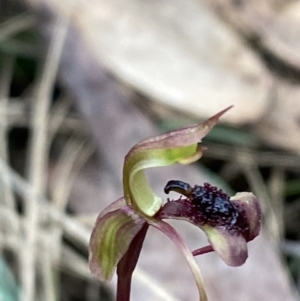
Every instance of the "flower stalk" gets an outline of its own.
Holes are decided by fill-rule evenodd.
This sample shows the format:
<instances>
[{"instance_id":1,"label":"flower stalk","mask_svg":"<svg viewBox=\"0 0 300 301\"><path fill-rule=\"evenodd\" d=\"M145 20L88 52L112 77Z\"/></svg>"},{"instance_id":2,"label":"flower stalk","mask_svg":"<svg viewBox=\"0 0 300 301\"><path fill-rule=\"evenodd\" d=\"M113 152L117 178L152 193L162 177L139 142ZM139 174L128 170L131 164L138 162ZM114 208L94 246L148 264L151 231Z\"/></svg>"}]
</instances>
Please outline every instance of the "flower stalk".
<instances>
[{"instance_id":1,"label":"flower stalk","mask_svg":"<svg viewBox=\"0 0 300 301\"><path fill-rule=\"evenodd\" d=\"M149 225L145 222L140 231L136 235L132 241L128 249L122 258L119 262L117 266L117 274L118 278L117 287L117 301L130 301L130 295L132 275L137 263L142 247Z\"/></svg>"}]
</instances>

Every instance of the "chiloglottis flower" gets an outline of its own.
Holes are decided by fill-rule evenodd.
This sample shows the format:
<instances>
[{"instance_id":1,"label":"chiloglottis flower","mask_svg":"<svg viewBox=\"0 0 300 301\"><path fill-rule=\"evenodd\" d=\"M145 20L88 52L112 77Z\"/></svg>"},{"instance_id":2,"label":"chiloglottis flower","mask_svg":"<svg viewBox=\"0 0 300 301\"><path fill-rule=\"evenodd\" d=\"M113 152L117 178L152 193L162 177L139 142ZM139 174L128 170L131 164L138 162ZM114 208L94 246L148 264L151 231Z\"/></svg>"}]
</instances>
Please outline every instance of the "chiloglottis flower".
<instances>
[{"instance_id":1,"label":"chiloglottis flower","mask_svg":"<svg viewBox=\"0 0 300 301\"><path fill-rule=\"evenodd\" d=\"M250 193L241 193L231 198L221 191L208 184L192 187L188 184L180 181L170 181L165 188L166 193L172 190L180 193L185 196L163 204L163 200L154 193L150 186L144 173L145 168L160 167L175 164L186 164L194 162L201 157L203 149L199 144L226 111L232 107L230 107L213 116L203 123L190 126L139 142L126 155L123 168L123 182L124 196L110 205L99 214L91 235L89 250L89 263L92 274L102 280L109 281L117 268L118 279L118 294L130 293L131 275L136 265L148 227L152 226L159 230L172 240L187 260L195 279L201 301L207 299L200 271L193 256L215 250L225 262L232 266L242 265L247 257L247 247L246 243L258 235L260 228L260 208L257 199ZM207 235L210 245L195 251L191 252L178 232L162 219L178 219L185 220L201 228ZM127 282L127 286L123 283Z\"/></svg>"}]
</instances>

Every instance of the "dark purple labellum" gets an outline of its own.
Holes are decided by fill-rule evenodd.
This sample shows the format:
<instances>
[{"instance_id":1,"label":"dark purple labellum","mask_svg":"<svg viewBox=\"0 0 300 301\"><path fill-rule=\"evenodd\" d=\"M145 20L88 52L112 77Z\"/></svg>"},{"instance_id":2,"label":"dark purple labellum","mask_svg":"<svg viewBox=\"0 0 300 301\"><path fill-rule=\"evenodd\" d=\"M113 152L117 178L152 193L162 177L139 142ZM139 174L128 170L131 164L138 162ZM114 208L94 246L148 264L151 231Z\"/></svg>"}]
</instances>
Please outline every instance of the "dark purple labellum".
<instances>
[{"instance_id":1,"label":"dark purple labellum","mask_svg":"<svg viewBox=\"0 0 300 301\"><path fill-rule=\"evenodd\" d=\"M213 186L207 183L205 183L203 187L201 186L195 185L189 197L193 206L202 219L205 219L204 223L208 223L214 226L226 221L227 224L232 224L236 223L238 213L236 209L233 205L229 200L229 196L222 191Z\"/></svg>"},{"instance_id":2,"label":"dark purple labellum","mask_svg":"<svg viewBox=\"0 0 300 301\"><path fill-rule=\"evenodd\" d=\"M207 183L202 186L196 185L192 187L185 182L172 180L168 182L165 188L165 192L175 191L180 193L186 197L178 200L170 201L163 206L160 213L161 218L185 218L194 224L199 226L208 225L215 227L224 227L224 230L228 231L233 234L242 234L248 242L249 238L249 225L244 210L232 202L230 201L230 197L220 189Z\"/></svg>"}]
</instances>

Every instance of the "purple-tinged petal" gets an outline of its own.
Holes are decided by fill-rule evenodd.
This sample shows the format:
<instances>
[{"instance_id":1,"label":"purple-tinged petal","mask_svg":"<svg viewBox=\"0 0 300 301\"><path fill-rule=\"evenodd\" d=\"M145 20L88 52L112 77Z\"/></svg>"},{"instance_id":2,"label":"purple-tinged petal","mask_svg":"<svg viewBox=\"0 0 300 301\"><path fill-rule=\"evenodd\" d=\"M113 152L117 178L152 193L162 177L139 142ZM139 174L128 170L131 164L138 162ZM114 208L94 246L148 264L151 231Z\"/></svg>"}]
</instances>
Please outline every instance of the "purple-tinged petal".
<instances>
[{"instance_id":1,"label":"purple-tinged petal","mask_svg":"<svg viewBox=\"0 0 300 301\"><path fill-rule=\"evenodd\" d=\"M149 224L162 232L170 238L178 248L183 255L186 259L194 276L195 281L198 289L199 295L201 301L207 301L207 297L202 277L198 266L192 254L186 245L184 241L177 231L171 226L168 224L162 221L158 220L149 220Z\"/></svg>"},{"instance_id":2,"label":"purple-tinged petal","mask_svg":"<svg viewBox=\"0 0 300 301\"><path fill-rule=\"evenodd\" d=\"M249 236L246 238L248 242L249 241L253 240L259 233L261 228L261 222L262 214L260 205L257 198L251 193L247 192L242 192L238 193L234 196L230 198L230 201L236 205L239 209L240 212L244 213L245 216L247 220L249 227Z\"/></svg>"},{"instance_id":3,"label":"purple-tinged petal","mask_svg":"<svg viewBox=\"0 0 300 301\"><path fill-rule=\"evenodd\" d=\"M100 214L97 220L91 235L89 247L89 264L92 274L102 280L110 280L118 263L128 249L132 241L145 223L145 220L141 217L128 206L109 212L104 215Z\"/></svg>"},{"instance_id":4,"label":"purple-tinged petal","mask_svg":"<svg viewBox=\"0 0 300 301\"><path fill-rule=\"evenodd\" d=\"M218 120L231 106L210 118L203 123L187 127L159 136L144 140L133 147L126 156L123 169L123 178L124 196L128 205L130 205L144 215L150 217L155 215L162 205L162 200L154 194L144 174L144 169L154 167L166 166L178 163L186 164L191 163L199 159L202 154L202 148L197 145L201 140L211 129L218 121Z\"/></svg>"},{"instance_id":5,"label":"purple-tinged petal","mask_svg":"<svg viewBox=\"0 0 300 301\"><path fill-rule=\"evenodd\" d=\"M246 260L248 256L246 240L242 234L234 232L232 233L221 227L212 227L207 225L202 227L208 238L215 252L217 252L224 262L230 266L239 266L243 264Z\"/></svg>"}]
</instances>

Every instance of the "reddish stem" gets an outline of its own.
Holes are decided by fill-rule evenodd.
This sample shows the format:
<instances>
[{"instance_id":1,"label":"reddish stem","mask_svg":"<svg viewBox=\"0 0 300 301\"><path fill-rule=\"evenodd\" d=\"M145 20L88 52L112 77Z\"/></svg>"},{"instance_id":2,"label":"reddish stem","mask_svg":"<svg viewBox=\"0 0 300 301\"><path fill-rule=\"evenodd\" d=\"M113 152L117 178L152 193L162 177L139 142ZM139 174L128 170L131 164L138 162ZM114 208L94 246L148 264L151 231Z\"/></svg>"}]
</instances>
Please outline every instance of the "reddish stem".
<instances>
[{"instance_id":1,"label":"reddish stem","mask_svg":"<svg viewBox=\"0 0 300 301\"><path fill-rule=\"evenodd\" d=\"M117 288L117 296L116 301L130 301L130 297L131 285L132 274L136 266L142 247L149 225L145 223L142 228L137 234L132 241L127 251L119 262L117 266L117 273L118 277Z\"/></svg>"},{"instance_id":2,"label":"reddish stem","mask_svg":"<svg viewBox=\"0 0 300 301\"><path fill-rule=\"evenodd\" d=\"M211 245L209 245L195 250L192 252L193 256L196 256L204 254L211 252L215 251L214 250Z\"/></svg>"}]
</instances>

